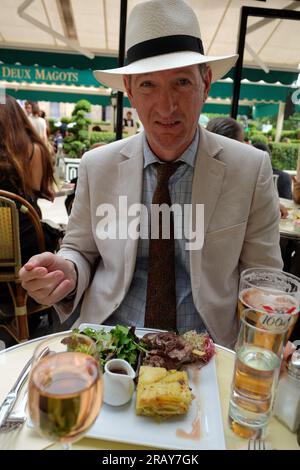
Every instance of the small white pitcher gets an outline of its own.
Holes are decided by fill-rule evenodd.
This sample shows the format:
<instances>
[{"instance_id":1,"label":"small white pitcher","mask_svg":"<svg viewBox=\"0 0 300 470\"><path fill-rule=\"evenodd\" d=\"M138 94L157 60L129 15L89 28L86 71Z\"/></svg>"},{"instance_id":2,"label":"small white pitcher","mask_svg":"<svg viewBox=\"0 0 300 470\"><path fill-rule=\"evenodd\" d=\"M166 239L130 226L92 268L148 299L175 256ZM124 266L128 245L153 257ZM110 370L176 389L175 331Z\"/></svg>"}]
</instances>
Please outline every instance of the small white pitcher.
<instances>
[{"instance_id":1,"label":"small white pitcher","mask_svg":"<svg viewBox=\"0 0 300 470\"><path fill-rule=\"evenodd\" d=\"M105 365L103 378L104 382L104 395L103 399L104 403L114 406L119 406L127 403L132 397L134 390L134 384L135 372L129 363L122 359L110 359Z\"/></svg>"}]
</instances>

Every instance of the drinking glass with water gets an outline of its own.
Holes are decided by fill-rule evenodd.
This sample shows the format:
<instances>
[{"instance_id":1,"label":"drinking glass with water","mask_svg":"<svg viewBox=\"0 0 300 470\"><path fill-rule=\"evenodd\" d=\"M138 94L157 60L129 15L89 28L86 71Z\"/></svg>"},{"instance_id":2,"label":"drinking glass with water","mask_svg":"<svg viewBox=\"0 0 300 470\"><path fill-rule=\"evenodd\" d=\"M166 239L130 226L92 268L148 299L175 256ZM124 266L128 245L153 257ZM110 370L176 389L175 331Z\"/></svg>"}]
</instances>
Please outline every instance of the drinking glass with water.
<instances>
[{"instance_id":1,"label":"drinking glass with water","mask_svg":"<svg viewBox=\"0 0 300 470\"><path fill-rule=\"evenodd\" d=\"M272 407L279 374L286 335L289 325L289 321L282 321L277 324L263 328L257 325L257 311L253 309L245 309L242 314L239 334L236 346L236 355L229 407L229 425L233 432L241 437L248 438L265 436L266 428L272 414Z\"/></svg>"}]
</instances>

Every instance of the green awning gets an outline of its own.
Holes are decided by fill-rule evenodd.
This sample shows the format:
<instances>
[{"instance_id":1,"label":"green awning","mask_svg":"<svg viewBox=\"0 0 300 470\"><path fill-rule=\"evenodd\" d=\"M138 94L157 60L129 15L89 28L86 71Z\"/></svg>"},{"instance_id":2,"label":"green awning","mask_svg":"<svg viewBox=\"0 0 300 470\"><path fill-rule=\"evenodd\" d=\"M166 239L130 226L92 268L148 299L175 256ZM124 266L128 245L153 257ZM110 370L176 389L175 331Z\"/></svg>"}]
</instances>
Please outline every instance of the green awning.
<instances>
[{"instance_id":1,"label":"green awning","mask_svg":"<svg viewBox=\"0 0 300 470\"><path fill-rule=\"evenodd\" d=\"M17 99L22 100L42 101L57 102L75 103L82 99L86 99L92 104L96 105L111 106L110 97L101 95L95 95L84 93L80 94L76 93L52 92L48 91L22 90L7 89L6 92L10 95ZM126 97L124 100L124 106L129 107L131 106L128 99Z\"/></svg>"},{"instance_id":2,"label":"green awning","mask_svg":"<svg viewBox=\"0 0 300 470\"><path fill-rule=\"evenodd\" d=\"M286 85L290 85L296 81L298 76L297 72L286 71L282 71L270 70L269 73L265 73L262 69L248 68L242 68L242 79L247 79L252 82L257 82L262 80L268 83L275 84L273 83L279 82ZM235 67L227 73L226 78L229 77L234 79L234 75Z\"/></svg>"},{"instance_id":3,"label":"green awning","mask_svg":"<svg viewBox=\"0 0 300 470\"><path fill-rule=\"evenodd\" d=\"M210 103L205 103L204 107L203 108L202 113L219 114L230 115L231 107L231 105L224 104ZM247 116L252 113L252 107L250 106L239 106L238 109L238 114L241 115L247 115Z\"/></svg>"},{"instance_id":4,"label":"green awning","mask_svg":"<svg viewBox=\"0 0 300 470\"><path fill-rule=\"evenodd\" d=\"M12 64L0 64L0 81L3 80L10 82L27 83L35 83L40 84L40 83L61 85L86 86L100 87L99 82L95 79L91 70L86 70L51 67L37 66L28 66Z\"/></svg>"},{"instance_id":5,"label":"green awning","mask_svg":"<svg viewBox=\"0 0 300 470\"><path fill-rule=\"evenodd\" d=\"M79 54L69 54L33 51L24 51L0 48L0 60L4 63L0 64L0 81L37 84L41 83L90 87L101 87L92 74L92 69L104 69L117 67L117 58L97 56L92 60ZM53 91L44 90L25 90L25 87L18 91L11 87L6 85L10 93L20 99L26 98L30 99L51 101L74 102L84 97L94 104L110 104L109 97L95 94L95 88L90 93L87 87L80 94L74 93L74 90L60 92L57 88ZM245 99L251 101L267 103L272 101L276 103L280 101L285 102L287 95L296 89L289 86L279 85L272 85L257 83L241 83L240 100ZM282 83L291 84L299 75L295 72L272 71L268 74L259 69L243 68L243 77L256 82L260 80L264 80L269 83L274 83L278 81ZM212 98L231 99L233 91L233 82L217 82L212 85L209 95ZM233 69L227 75L233 78ZM230 105L221 105L224 107L230 110ZM128 99L124 105L129 106ZM207 106L214 106L214 104L208 104Z\"/></svg>"},{"instance_id":6,"label":"green awning","mask_svg":"<svg viewBox=\"0 0 300 470\"><path fill-rule=\"evenodd\" d=\"M93 59L90 59L80 54L57 53L36 51L10 49L0 48L0 62L11 64L16 64L16 63L27 66L32 66L36 64L47 67L55 66L61 68L70 68L72 67L76 69L85 70L107 69L117 67L118 61L116 57L97 56Z\"/></svg>"},{"instance_id":7,"label":"green awning","mask_svg":"<svg viewBox=\"0 0 300 470\"><path fill-rule=\"evenodd\" d=\"M271 116L277 116L278 114L279 105L277 104L259 104L261 103L257 104L253 107L253 117L254 119L262 117ZM295 110L295 112L300 113L300 105L296 105Z\"/></svg>"},{"instance_id":8,"label":"green awning","mask_svg":"<svg viewBox=\"0 0 300 470\"><path fill-rule=\"evenodd\" d=\"M38 64L42 66L50 67L54 66L62 68L68 68L72 67L76 69L85 70L107 69L117 67L118 60L117 57L97 56L92 60L80 54L74 53L75 54L35 51L21 50L0 48L0 60L5 63L13 64L18 63L24 65L33 65ZM271 70L267 74L261 69L249 68L245 67L242 71L242 79L246 78L250 81L255 82L262 80L268 83L274 83L279 82L286 85L290 85L297 80L298 72L282 71ZM226 77L234 78L234 68L227 73Z\"/></svg>"},{"instance_id":9,"label":"green awning","mask_svg":"<svg viewBox=\"0 0 300 470\"><path fill-rule=\"evenodd\" d=\"M91 70L86 70L38 66L28 66L13 64L0 64L0 81L3 80L10 82L37 84L83 86L87 87L92 86L98 88L103 88L94 77ZM240 99L245 99L265 102L272 101L278 102L285 101L287 96L294 88L281 85L268 85L248 83L241 83ZM233 90L233 82L217 82L212 84L209 96L212 98L231 98ZM89 94L88 89L83 93ZM72 89L69 93L72 94Z\"/></svg>"},{"instance_id":10,"label":"green awning","mask_svg":"<svg viewBox=\"0 0 300 470\"><path fill-rule=\"evenodd\" d=\"M279 104L258 104L253 107L253 118L256 119L261 117L270 116L274 116L278 115Z\"/></svg>"},{"instance_id":11,"label":"green awning","mask_svg":"<svg viewBox=\"0 0 300 470\"><path fill-rule=\"evenodd\" d=\"M240 100L243 99L253 100L265 102L272 101L278 102L280 101L285 102L287 95L296 89L288 86L272 85L268 85L248 83L242 83L240 93ZM221 82L217 82L212 84L209 96L213 98L231 98L233 91L233 83Z\"/></svg>"}]
</instances>

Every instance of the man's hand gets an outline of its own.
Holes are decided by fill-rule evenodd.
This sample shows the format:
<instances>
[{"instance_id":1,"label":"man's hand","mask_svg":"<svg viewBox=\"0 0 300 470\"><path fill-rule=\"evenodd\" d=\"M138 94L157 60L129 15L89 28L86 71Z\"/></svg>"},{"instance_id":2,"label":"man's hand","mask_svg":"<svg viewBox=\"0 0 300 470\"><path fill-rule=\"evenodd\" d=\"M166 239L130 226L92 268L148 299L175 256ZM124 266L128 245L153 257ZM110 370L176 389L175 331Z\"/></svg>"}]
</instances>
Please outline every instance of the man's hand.
<instances>
[{"instance_id":1,"label":"man's hand","mask_svg":"<svg viewBox=\"0 0 300 470\"><path fill-rule=\"evenodd\" d=\"M28 294L39 303L45 305L52 305L58 302L68 295L76 287L77 279L77 275L75 267L72 262L50 252L45 252L31 257L27 263L20 269L19 274L23 288L27 290Z\"/></svg>"},{"instance_id":2,"label":"man's hand","mask_svg":"<svg viewBox=\"0 0 300 470\"><path fill-rule=\"evenodd\" d=\"M296 349L296 346L291 342L289 340L285 346L283 353L283 360L282 360L280 369L281 373L285 370L285 368L286 364L290 357Z\"/></svg>"},{"instance_id":3,"label":"man's hand","mask_svg":"<svg viewBox=\"0 0 300 470\"><path fill-rule=\"evenodd\" d=\"M288 216L288 211L286 207L282 204L280 202L279 207L280 211L280 215L282 219L286 219Z\"/></svg>"},{"instance_id":4,"label":"man's hand","mask_svg":"<svg viewBox=\"0 0 300 470\"><path fill-rule=\"evenodd\" d=\"M296 176L292 176L293 184L293 189L292 193L294 202L298 204L300 204L300 181L297 180Z\"/></svg>"}]
</instances>

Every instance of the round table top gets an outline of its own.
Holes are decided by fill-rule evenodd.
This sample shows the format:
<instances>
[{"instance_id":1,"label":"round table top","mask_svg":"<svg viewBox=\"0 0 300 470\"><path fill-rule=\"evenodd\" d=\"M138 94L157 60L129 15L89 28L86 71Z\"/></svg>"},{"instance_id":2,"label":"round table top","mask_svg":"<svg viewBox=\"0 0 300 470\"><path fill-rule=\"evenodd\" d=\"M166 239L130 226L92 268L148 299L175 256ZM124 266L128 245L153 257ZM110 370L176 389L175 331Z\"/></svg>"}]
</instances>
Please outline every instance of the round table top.
<instances>
[{"instance_id":1,"label":"round table top","mask_svg":"<svg viewBox=\"0 0 300 470\"><path fill-rule=\"evenodd\" d=\"M280 228L280 235L283 237L295 239L300 241L300 205L295 203L291 200L282 198L280 198L280 203L284 205L288 210L288 217L285 219L280 219L279 230Z\"/></svg>"},{"instance_id":2,"label":"round table top","mask_svg":"<svg viewBox=\"0 0 300 470\"><path fill-rule=\"evenodd\" d=\"M234 352L217 345L216 363L218 383L221 403L226 447L228 449L247 449L247 441L237 437L230 430L227 423L227 416L230 391L230 386L233 372L235 355ZM40 339L24 343L0 352L0 404L3 401L16 379L20 371L31 356L35 347ZM5 433L0 433L0 449L21 449L36 450L49 448L54 450L58 446L38 436L34 430L30 428L25 424L16 431ZM297 443L296 434L292 433L275 418L273 417L268 428L268 433L267 440L272 448L279 450L300 450ZM88 438L84 438L73 444L71 448L86 450L128 450L149 449L149 447L144 447L135 445Z\"/></svg>"}]
</instances>

